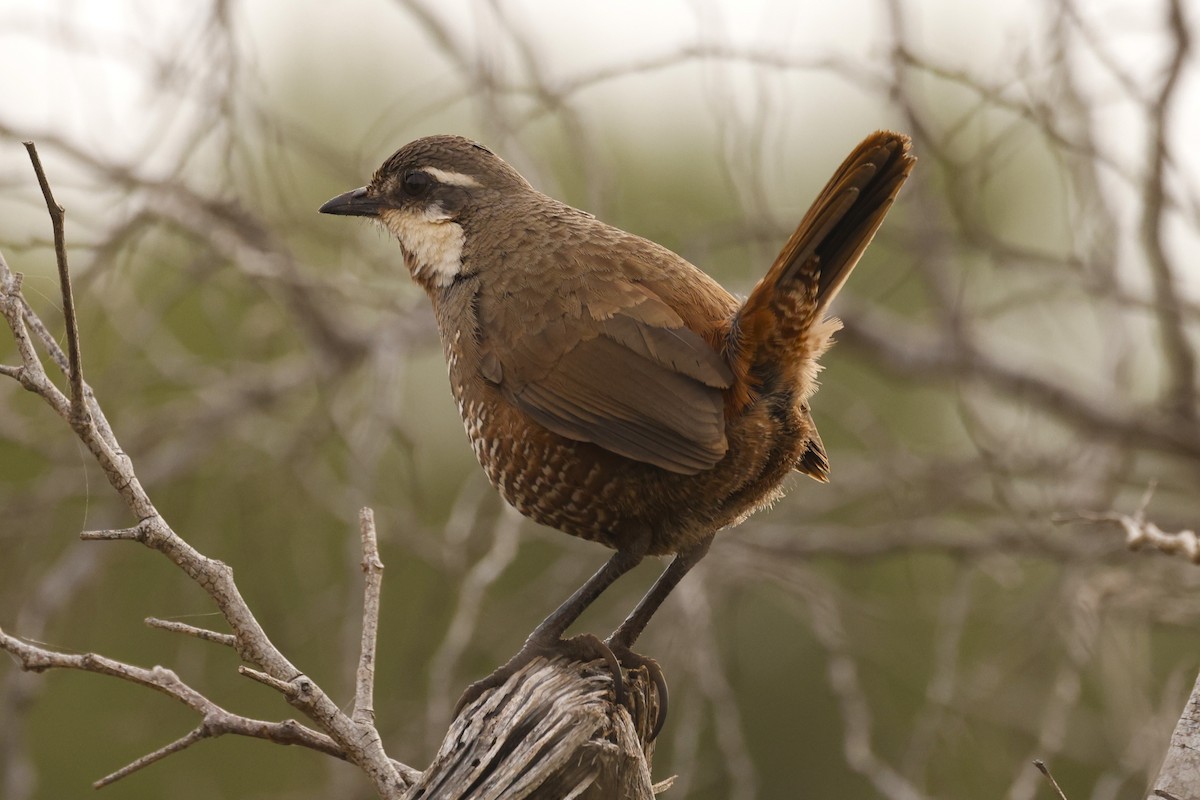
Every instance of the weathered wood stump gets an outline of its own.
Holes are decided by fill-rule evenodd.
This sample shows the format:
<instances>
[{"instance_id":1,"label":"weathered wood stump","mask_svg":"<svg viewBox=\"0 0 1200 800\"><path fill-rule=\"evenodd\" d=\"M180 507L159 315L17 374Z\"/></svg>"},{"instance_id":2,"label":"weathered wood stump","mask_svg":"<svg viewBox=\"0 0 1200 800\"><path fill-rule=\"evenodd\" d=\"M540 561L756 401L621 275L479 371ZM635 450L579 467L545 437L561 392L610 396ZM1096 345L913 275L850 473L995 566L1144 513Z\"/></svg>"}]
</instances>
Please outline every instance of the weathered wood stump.
<instances>
[{"instance_id":1,"label":"weathered wood stump","mask_svg":"<svg viewBox=\"0 0 1200 800\"><path fill-rule=\"evenodd\" d=\"M634 670L625 678L633 712L614 703L611 677L602 661L582 663L559 659L538 658L517 672L502 686L483 695L453 722L435 759L404 798L411 800L493 799L586 800L650 800L670 782L655 786L650 776L654 743L646 741L658 712L658 697L643 670Z\"/></svg>"}]
</instances>

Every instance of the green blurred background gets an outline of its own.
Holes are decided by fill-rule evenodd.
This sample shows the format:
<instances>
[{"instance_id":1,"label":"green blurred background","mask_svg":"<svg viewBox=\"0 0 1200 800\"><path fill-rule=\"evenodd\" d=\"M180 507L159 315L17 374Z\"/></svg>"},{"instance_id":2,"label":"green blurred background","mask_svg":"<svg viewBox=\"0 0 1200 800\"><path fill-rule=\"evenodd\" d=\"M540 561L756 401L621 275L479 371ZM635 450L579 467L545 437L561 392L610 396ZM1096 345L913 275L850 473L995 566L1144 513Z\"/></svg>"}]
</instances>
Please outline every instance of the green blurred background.
<instances>
[{"instance_id":1,"label":"green blurred background","mask_svg":"<svg viewBox=\"0 0 1200 800\"><path fill-rule=\"evenodd\" d=\"M681 776L667 797L1053 797L1029 762L1045 758L1071 799L1133 797L1155 773L1199 666L1194 566L1124 548L1117 526L1079 520L1082 511L1135 511L1149 482L1158 482L1146 514L1167 530L1196 525L1200 451L1192 360L1200 332L1196 158L1184 148L1199 108L1194 65L1160 95L1176 39L1167 22L1168 3L1057 4L736 2L214 2L0 4L0 248L39 314L61 332L48 222L21 140L35 139L67 220L86 375L158 509L189 543L234 567L240 588L276 644L342 704L350 704L361 591L356 510L374 507L386 566L376 709L389 754L420 769L434 754L459 691L511 655L538 621L607 557L607 550L525 522L502 506L475 463L450 397L429 304L405 274L396 245L375 228L315 214L323 200L363 183L390 152L417 136L452 131L484 141L546 192L678 251L736 292L747 293L842 156L876 127L912 132L920 164L835 309L846 321L813 407L834 468L830 486L796 478L785 500L719 540L639 642L669 676L673 710L655 756L655 777ZM238 676L229 651L143 627L147 615L221 628L207 597L159 556L131 543L80 544L78 531L133 524L88 453L43 403L8 380L0 385L0 627L53 648L168 666L229 710L273 720L292 715L278 696ZM25 675L0 658L0 791L6 799L85 796L92 781L190 730L198 720L166 698L92 674ZM371 786L351 767L299 749L228 738L203 743L103 790L107 798L367 798ZM620 621L663 565L647 562L603 597L577 627L603 635ZM16 363L6 336L0 361Z\"/></svg>"}]
</instances>

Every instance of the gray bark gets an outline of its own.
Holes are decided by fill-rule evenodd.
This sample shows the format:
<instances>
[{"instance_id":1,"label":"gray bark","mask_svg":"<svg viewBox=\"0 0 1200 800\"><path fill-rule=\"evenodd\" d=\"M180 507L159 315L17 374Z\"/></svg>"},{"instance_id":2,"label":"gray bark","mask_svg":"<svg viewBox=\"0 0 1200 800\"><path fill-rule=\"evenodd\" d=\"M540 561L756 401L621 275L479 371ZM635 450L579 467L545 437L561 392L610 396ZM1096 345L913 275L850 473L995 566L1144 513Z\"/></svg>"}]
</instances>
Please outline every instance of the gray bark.
<instances>
[{"instance_id":1,"label":"gray bark","mask_svg":"<svg viewBox=\"0 0 1200 800\"><path fill-rule=\"evenodd\" d=\"M625 679L633 713L614 704L611 677L601 663L582 664L561 659L549 661L538 658L529 664L498 689L484 695L453 722L434 760L406 795L404 800L470 798L474 800L519 800L523 798L596 800L616 798L623 800L652 800L655 791L650 772L653 744L644 742L657 714L656 694L638 670Z\"/></svg>"}]
</instances>

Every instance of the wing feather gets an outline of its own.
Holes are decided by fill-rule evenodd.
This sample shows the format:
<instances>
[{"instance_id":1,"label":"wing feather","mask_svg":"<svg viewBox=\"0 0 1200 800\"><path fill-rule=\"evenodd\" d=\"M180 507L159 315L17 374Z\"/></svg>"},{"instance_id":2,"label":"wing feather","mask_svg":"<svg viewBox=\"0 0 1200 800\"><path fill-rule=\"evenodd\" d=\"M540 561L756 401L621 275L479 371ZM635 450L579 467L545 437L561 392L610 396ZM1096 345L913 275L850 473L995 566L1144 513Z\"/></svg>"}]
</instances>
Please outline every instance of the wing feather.
<instances>
[{"instance_id":1,"label":"wing feather","mask_svg":"<svg viewBox=\"0 0 1200 800\"><path fill-rule=\"evenodd\" d=\"M614 453L677 473L694 474L714 466L726 453L723 391L734 379L723 358L699 335L686 327L679 315L645 286L614 278L598 287L580 315L563 314L520 339L509 353L493 353L502 366L501 392L518 408L546 429L573 440L591 442Z\"/></svg>"}]
</instances>

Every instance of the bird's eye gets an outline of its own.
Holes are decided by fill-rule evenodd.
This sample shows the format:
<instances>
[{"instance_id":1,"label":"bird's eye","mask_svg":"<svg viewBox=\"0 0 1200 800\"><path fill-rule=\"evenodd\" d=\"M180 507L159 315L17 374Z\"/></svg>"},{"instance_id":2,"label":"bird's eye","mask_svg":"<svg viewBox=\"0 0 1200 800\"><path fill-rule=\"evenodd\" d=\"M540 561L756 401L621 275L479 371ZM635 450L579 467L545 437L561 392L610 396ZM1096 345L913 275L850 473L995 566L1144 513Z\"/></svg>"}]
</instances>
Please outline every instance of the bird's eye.
<instances>
[{"instance_id":1,"label":"bird's eye","mask_svg":"<svg viewBox=\"0 0 1200 800\"><path fill-rule=\"evenodd\" d=\"M433 182L431 178L427 173L420 171L410 171L404 175L402 182L402 186L405 193L411 197L419 197L427 192Z\"/></svg>"}]
</instances>

